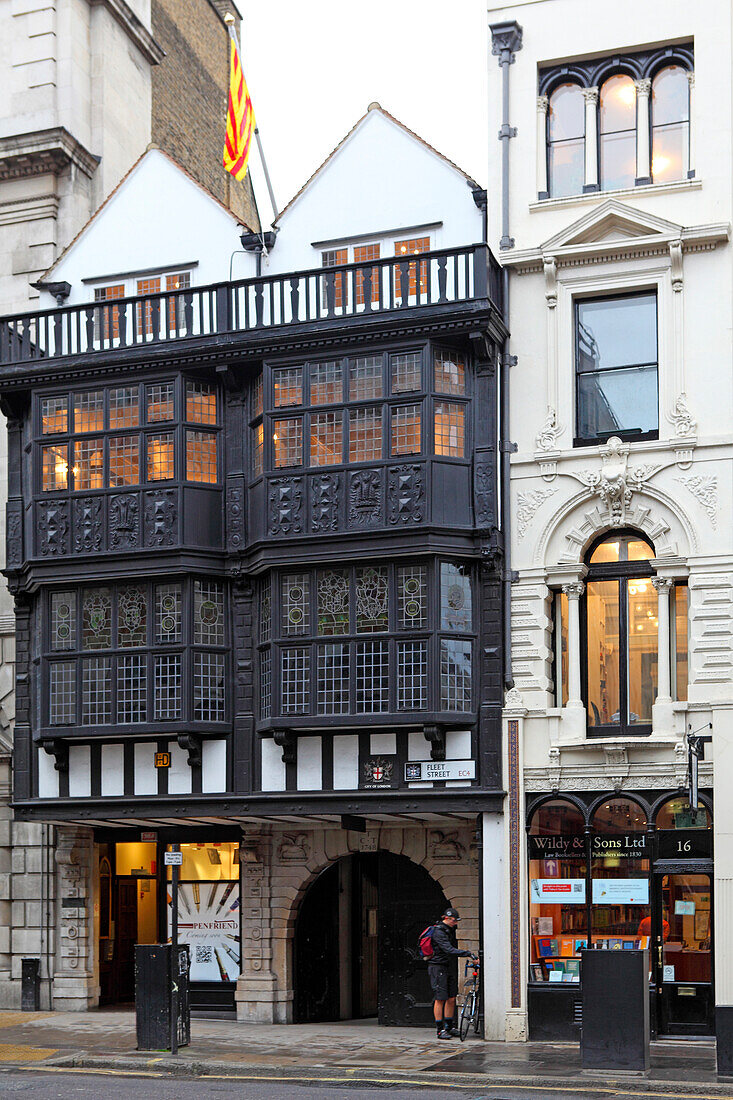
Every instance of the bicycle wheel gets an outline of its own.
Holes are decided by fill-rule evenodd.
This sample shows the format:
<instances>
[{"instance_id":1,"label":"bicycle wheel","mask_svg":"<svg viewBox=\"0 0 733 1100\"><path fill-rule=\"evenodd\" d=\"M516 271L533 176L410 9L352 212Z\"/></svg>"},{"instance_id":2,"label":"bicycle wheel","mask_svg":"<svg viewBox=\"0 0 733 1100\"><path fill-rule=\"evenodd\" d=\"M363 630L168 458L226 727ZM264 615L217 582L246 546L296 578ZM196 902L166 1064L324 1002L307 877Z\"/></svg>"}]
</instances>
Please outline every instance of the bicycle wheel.
<instances>
[{"instance_id":1,"label":"bicycle wheel","mask_svg":"<svg viewBox=\"0 0 733 1100\"><path fill-rule=\"evenodd\" d=\"M473 1018L474 1034L479 1037L481 1030L481 1008L480 993L477 991L475 999L475 1004Z\"/></svg>"},{"instance_id":2,"label":"bicycle wheel","mask_svg":"<svg viewBox=\"0 0 733 1100\"><path fill-rule=\"evenodd\" d=\"M474 989L466 994L462 1010L459 1027L460 1039L463 1043L467 1037L473 1014L476 994Z\"/></svg>"}]
</instances>

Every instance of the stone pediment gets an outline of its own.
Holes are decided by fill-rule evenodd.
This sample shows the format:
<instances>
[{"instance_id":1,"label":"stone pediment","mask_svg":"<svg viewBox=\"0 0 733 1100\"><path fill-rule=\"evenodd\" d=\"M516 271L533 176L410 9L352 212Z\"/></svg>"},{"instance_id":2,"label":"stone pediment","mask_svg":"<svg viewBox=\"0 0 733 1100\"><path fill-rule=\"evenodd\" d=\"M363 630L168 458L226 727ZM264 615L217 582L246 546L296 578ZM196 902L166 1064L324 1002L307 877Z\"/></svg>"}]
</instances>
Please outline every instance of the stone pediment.
<instances>
[{"instance_id":1,"label":"stone pediment","mask_svg":"<svg viewBox=\"0 0 733 1100\"><path fill-rule=\"evenodd\" d=\"M550 253L569 248L609 243L615 243L642 238L657 237L665 241L679 238L683 228L679 225L611 199L591 211L543 243L541 252Z\"/></svg>"}]
</instances>

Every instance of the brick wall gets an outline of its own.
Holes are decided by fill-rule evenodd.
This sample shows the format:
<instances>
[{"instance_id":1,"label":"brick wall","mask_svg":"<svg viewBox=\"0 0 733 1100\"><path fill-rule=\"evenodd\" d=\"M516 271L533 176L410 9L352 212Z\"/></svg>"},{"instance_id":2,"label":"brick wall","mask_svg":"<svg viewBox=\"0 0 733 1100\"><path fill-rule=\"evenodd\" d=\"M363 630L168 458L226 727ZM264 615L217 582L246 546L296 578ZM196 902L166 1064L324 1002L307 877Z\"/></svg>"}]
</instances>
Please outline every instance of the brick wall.
<instances>
[{"instance_id":1,"label":"brick wall","mask_svg":"<svg viewBox=\"0 0 733 1100\"><path fill-rule=\"evenodd\" d=\"M223 169L222 160L229 78L229 50L227 30L217 9L206 0L152 0L152 28L154 37L167 54L161 64L152 68L152 141L174 158L251 228L258 228L259 224L249 174L243 183L238 183Z\"/></svg>"}]
</instances>

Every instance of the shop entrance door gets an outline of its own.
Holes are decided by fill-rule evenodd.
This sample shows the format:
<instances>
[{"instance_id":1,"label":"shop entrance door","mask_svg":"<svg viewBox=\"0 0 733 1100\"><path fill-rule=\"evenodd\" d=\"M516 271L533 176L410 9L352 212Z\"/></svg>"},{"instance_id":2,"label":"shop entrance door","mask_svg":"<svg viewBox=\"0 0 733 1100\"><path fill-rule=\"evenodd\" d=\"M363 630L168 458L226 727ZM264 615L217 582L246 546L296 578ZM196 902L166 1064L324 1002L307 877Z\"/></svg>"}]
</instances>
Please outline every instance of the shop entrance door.
<instances>
[{"instance_id":1,"label":"shop entrance door","mask_svg":"<svg viewBox=\"0 0 733 1100\"><path fill-rule=\"evenodd\" d=\"M691 869L654 874L653 931L652 967L657 993L657 1030L659 1035L707 1035L714 1032L712 889L712 871Z\"/></svg>"}]
</instances>

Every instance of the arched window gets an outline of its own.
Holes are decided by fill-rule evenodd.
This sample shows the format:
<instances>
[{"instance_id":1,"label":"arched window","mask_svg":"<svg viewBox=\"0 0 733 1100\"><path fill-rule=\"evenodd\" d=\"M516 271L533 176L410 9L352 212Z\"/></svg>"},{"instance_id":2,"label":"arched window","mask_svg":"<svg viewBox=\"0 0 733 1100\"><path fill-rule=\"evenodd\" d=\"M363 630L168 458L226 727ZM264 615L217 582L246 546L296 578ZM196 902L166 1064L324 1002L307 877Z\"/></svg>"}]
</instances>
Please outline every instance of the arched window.
<instances>
[{"instance_id":1,"label":"arched window","mask_svg":"<svg viewBox=\"0 0 733 1100\"><path fill-rule=\"evenodd\" d=\"M702 802L698 802L696 812L692 810L688 797L684 795L677 795L662 804L658 809L655 821L657 830L680 830L695 829L708 830L712 828L712 814Z\"/></svg>"},{"instance_id":2,"label":"arched window","mask_svg":"<svg viewBox=\"0 0 733 1100\"><path fill-rule=\"evenodd\" d=\"M599 130L600 134L600 184L602 190L634 187L636 177L636 91L633 80L628 75L618 74L610 77L604 82L600 90Z\"/></svg>"},{"instance_id":3,"label":"arched window","mask_svg":"<svg viewBox=\"0 0 733 1100\"><path fill-rule=\"evenodd\" d=\"M579 194L583 191L584 177L585 116L584 99L581 88L575 83L563 83L556 88L550 97L548 116L548 168L550 195L556 197Z\"/></svg>"},{"instance_id":4,"label":"arched window","mask_svg":"<svg viewBox=\"0 0 733 1100\"><path fill-rule=\"evenodd\" d=\"M598 806L591 820L591 873L592 881L591 914L591 935L594 946L621 949L625 947L648 946L648 937L652 936L649 882L650 861L647 846L647 817L641 806L629 797L613 797Z\"/></svg>"},{"instance_id":5,"label":"arched window","mask_svg":"<svg viewBox=\"0 0 733 1100\"><path fill-rule=\"evenodd\" d=\"M688 72L679 65L671 65L660 70L654 78L652 85L652 178L654 183L686 179L689 163L689 112L690 90Z\"/></svg>"},{"instance_id":6,"label":"arched window","mask_svg":"<svg viewBox=\"0 0 733 1100\"><path fill-rule=\"evenodd\" d=\"M651 733L652 708L657 692L658 627L658 605L657 594L651 582L652 576L650 561L654 556L654 549L642 536L632 532L611 534L593 548L587 560L585 635L587 716L590 736Z\"/></svg>"}]
</instances>

